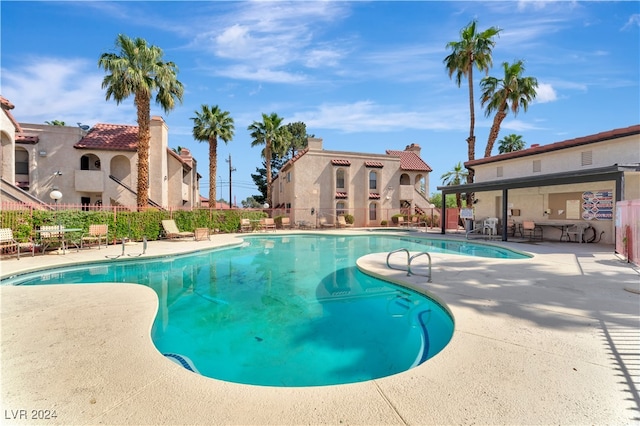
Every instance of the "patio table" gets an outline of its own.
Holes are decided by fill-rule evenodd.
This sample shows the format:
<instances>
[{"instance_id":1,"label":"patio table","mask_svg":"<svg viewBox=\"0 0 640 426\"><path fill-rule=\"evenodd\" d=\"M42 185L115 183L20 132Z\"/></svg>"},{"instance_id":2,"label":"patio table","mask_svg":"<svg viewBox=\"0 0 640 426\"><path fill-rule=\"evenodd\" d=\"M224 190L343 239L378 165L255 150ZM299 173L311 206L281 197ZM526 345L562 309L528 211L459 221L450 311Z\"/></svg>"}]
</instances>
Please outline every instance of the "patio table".
<instances>
[{"instance_id":1,"label":"patio table","mask_svg":"<svg viewBox=\"0 0 640 426\"><path fill-rule=\"evenodd\" d=\"M39 241L42 248L43 255L49 245L56 240L58 241L65 255L68 243L68 239L65 235L72 233L78 233L84 230L81 228L67 228L63 226L54 226L43 229L36 229L35 232L39 237ZM79 248L75 242L71 241L72 244Z\"/></svg>"}]
</instances>

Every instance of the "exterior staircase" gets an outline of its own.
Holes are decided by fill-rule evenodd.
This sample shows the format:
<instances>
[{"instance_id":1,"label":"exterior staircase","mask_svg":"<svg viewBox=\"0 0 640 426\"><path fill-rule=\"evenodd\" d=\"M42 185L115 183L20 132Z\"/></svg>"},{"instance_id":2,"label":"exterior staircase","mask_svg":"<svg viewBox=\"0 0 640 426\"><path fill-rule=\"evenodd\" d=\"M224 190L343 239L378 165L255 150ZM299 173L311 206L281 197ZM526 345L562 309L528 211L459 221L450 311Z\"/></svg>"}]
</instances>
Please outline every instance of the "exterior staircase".
<instances>
[{"instance_id":1,"label":"exterior staircase","mask_svg":"<svg viewBox=\"0 0 640 426\"><path fill-rule=\"evenodd\" d=\"M7 181L3 178L0 178L0 202L5 203L23 204L31 206L36 209L43 210L53 210L53 207L49 204L32 195L15 185Z\"/></svg>"}]
</instances>

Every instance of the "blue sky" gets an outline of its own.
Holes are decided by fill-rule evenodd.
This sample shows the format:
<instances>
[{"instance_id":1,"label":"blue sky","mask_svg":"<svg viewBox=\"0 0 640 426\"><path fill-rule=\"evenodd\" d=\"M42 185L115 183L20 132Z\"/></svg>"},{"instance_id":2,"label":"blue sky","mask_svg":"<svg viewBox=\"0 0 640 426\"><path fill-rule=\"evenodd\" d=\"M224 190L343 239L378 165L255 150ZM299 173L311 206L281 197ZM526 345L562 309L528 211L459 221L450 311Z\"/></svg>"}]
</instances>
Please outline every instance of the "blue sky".
<instances>
[{"instance_id":1,"label":"blue sky","mask_svg":"<svg viewBox=\"0 0 640 426\"><path fill-rule=\"evenodd\" d=\"M506 117L498 139L512 133L521 135L527 144L547 144L640 123L640 3L633 1L608 2L540 1L440 2L436 1L388 2L377 1L213 2L32 2L3 0L0 4L1 22L1 62L0 93L16 106L12 112L18 121L29 124L62 119L67 125L104 123L136 125L133 98L119 105L106 99L101 84L105 72L96 66L101 53L114 52L117 34L143 38L164 50L164 59L176 62L185 91L183 103L167 114L152 104L152 114L163 116L169 127L169 146L191 148L203 177L200 193L208 196L208 147L192 139L192 119L202 104L218 105L235 119L235 138L227 145L221 142L218 151L218 197L228 198L228 155L233 163L233 198L238 202L258 192L249 176L261 165L260 148L252 148L247 125L274 111L288 122L304 121L309 133L324 139L324 149L384 154L386 149L399 150L414 142L422 146L422 157L432 168L429 190L432 194L441 183L441 175L467 159L466 137L469 131L468 89L465 81L460 89L448 76L442 61L449 53L446 42L459 40L459 31L475 18L481 31L493 25L502 29L493 52L494 65L489 74L501 78L503 61L525 60L525 75L538 78L538 97L528 111ZM493 117L486 118L478 99L480 74L476 72L476 157L482 156Z\"/></svg>"}]
</instances>

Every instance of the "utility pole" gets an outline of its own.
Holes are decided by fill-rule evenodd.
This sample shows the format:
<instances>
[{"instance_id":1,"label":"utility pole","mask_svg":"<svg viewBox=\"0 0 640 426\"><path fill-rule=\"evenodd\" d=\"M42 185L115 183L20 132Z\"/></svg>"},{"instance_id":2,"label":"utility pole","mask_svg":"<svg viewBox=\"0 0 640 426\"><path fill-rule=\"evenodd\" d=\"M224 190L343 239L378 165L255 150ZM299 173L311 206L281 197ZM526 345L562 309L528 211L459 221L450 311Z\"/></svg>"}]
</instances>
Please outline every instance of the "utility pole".
<instances>
[{"instance_id":1,"label":"utility pole","mask_svg":"<svg viewBox=\"0 0 640 426\"><path fill-rule=\"evenodd\" d=\"M230 207L233 207L232 196L232 172L237 170L236 169L232 167L231 155L229 154L228 160L226 160L229 164L229 203Z\"/></svg>"}]
</instances>

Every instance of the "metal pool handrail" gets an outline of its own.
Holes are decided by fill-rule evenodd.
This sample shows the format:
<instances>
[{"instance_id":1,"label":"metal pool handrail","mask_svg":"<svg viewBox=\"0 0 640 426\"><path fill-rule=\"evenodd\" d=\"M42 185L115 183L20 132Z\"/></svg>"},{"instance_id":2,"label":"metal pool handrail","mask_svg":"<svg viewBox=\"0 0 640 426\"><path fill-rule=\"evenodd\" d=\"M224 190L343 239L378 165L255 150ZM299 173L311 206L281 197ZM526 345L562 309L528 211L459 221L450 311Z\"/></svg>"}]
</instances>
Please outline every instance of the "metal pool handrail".
<instances>
[{"instance_id":1,"label":"metal pool handrail","mask_svg":"<svg viewBox=\"0 0 640 426\"><path fill-rule=\"evenodd\" d=\"M388 253L386 261L387 267L390 269L403 270L405 269L396 268L392 267L389 262L391 255L400 252L406 252L407 256L407 276L415 275L427 277L429 283L432 282L432 260L430 254L427 252L422 252L415 254L411 257L409 250L405 248L401 248ZM428 274L426 275L413 273L411 269L411 264L414 259L425 254L429 259L428 266Z\"/></svg>"}]
</instances>

